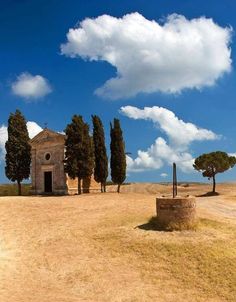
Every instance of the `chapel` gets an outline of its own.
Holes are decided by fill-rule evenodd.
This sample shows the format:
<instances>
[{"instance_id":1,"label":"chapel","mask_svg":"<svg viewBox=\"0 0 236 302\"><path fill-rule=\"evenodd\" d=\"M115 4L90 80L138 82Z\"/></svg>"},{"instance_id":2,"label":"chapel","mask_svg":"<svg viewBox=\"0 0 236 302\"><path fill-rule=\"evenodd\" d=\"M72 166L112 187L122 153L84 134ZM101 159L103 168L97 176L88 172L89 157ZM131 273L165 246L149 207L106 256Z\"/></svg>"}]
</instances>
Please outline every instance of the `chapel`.
<instances>
[{"instance_id":1,"label":"chapel","mask_svg":"<svg viewBox=\"0 0 236 302\"><path fill-rule=\"evenodd\" d=\"M74 180L68 177L64 170L65 142L65 135L51 130L47 128L45 128L33 138L30 140L31 148L31 174L32 186L31 193L34 194L60 195L69 194L78 194L77 179ZM84 194L90 191L94 191L99 190L99 184L94 181L93 177L84 181L82 185Z\"/></svg>"}]
</instances>

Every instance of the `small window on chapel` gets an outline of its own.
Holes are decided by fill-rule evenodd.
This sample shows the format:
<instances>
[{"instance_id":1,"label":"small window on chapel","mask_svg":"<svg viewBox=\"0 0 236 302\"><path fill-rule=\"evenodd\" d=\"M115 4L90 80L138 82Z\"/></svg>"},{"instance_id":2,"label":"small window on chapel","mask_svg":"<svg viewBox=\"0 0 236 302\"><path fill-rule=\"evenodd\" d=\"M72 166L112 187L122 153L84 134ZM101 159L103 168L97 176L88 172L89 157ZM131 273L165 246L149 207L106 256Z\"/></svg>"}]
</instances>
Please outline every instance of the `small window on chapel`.
<instances>
[{"instance_id":1,"label":"small window on chapel","mask_svg":"<svg viewBox=\"0 0 236 302\"><path fill-rule=\"evenodd\" d=\"M50 160L51 157L50 153L46 153L45 158L47 161Z\"/></svg>"}]
</instances>

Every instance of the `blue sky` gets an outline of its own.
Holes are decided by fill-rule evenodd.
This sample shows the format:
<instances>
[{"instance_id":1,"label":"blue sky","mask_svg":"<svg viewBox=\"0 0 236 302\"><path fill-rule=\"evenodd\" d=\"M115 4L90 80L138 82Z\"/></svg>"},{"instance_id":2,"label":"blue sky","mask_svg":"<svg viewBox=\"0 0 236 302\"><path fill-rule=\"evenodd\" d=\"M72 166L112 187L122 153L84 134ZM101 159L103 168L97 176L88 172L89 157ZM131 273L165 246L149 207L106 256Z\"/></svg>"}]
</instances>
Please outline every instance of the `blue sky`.
<instances>
[{"instance_id":1,"label":"blue sky","mask_svg":"<svg viewBox=\"0 0 236 302\"><path fill-rule=\"evenodd\" d=\"M23 112L27 120L33 121L42 127L46 121L49 128L59 131L63 130L73 114L82 114L85 120L91 123L91 114L98 114L103 121L106 133L107 144L109 148L109 123L115 116L121 120L127 151L131 152L132 160L138 158L137 151L142 150L147 155L150 147L160 136L181 159L184 153L191 154L192 158L204 153L217 150L221 150L230 153L236 153L236 128L235 115L236 111L235 58L235 21L236 3L230 0L190 1L167 1L152 0L146 1L82 1L26 0L10 1L0 1L0 65L0 100L1 104L0 117L0 126L6 126L9 113L19 109ZM161 27L168 22L165 18L169 15L176 14L184 16L190 23L192 19L204 16L207 21L211 17L214 23L224 31L228 28L232 41L224 47L231 50L231 72L226 72L227 67L222 67L222 72L215 76L214 83L209 86L204 83L204 77L208 72L208 63L211 54L217 46L218 40L206 46L210 55L203 60L198 77L202 76L200 88L188 88L184 82L176 91L167 93L159 86L149 92L138 92L130 97L128 89L135 83L128 82L127 86L120 88L122 96L115 100L103 95L98 95L94 93L98 88L103 86L106 81L116 76L117 68L106 59L92 61L89 51L93 44L84 45L87 61L81 57L82 50L78 51L76 58L71 58L71 50L61 54L61 44L69 43L66 36L70 28L75 30L75 25L84 29L88 36L95 33L86 32L85 28L78 23L87 18L96 18L105 14L118 18L137 12L147 20L155 20ZM121 113L120 107L132 106L140 109L157 106L165 108L164 115L169 116L171 111L175 116L170 118L184 121L183 128L189 126L185 123L191 123L202 129L208 130L211 138L194 140L184 143L184 149L180 150L180 143L171 143L169 134L161 120L150 120L149 116L139 118L128 116L127 109ZM141 164L141 168L133 163L127 176L127 181L167 181L171 179L170 161L163 157L160 163L156 157L154 165ZM14 92L14 87L22 74L34 76L40 75L46 82L44 84L52 91L44 96L28 97L18 90ZM204 180L200 173L178 169L179 180L200 181ZM140 67L137 72L127 64L132 81L143 81L150 70L141 69L147 65ZM236 180L236 168L219 176L220 181ZM124 39L126 23L122 21L123 27L123 32L118 31L116 40L112 42L112 47L124 47L124 42L119 46L120 36ZM157 81L161 82L166 70L165 53L162 58L163 68L162 72L154 71L154 75L158 75ZM137 40L129 58L126 54L131 48L121 49L125 60L131 60L138 44ZM0 164L0 182L7 182L4 173L4 160ZM219 52L219 60L215 58L218 63L224 55ZM172 74L175 66L169 65ZM94 50L98 49L98 44L94 44ZM172 79L171 88L176 87ZM178 60L177 56L173 52L173 57ZM208 26L206 22L204 31Z\"/></svg>"}]
</instances>

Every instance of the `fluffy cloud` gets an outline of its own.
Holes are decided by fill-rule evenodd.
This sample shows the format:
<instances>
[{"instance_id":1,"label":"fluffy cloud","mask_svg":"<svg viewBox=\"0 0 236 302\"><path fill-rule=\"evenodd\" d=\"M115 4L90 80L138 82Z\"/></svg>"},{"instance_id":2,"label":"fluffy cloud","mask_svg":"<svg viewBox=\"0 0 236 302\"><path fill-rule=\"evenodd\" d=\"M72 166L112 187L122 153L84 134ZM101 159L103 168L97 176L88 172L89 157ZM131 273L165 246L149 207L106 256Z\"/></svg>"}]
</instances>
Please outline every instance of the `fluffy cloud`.
<instances>
[{"instance_id":1,"label":"fluffy cloud","mask_svg":"<svg viewBox=\"0 0 236 302\"><path fill-rule=\"evenodd\" d=\"M173 112L165 108L156 106L152 107L145 107L144 109L140 109L136 107L130 106L121 107L121 112L130 118L135 119L139 119L150 120L158 127L169 137L170 143L179 149L185 149L190 143L194 141L213 140L219 138L216 134L211 131L206 129L202 129L191 123L187 123L175 116Z\"/></svg>"},{"instance_id":2,"label":"fluffy cloud","mask_svg":"<svg viewBox=\"0 0 236 302\"><path fill-rule=\"evenodd\" d=\"M39 75L34 76L29 73L23 73L18 76L16 81L11 85L12 91L15 95L22 97L28 100L41 98L53 91L48 82L45 78Z\"/></svg>"},{"instance_id":3,"label":"fluffy cloud","mask_svg":"<svg viewBox=\"0 0 236 302\"><path fill-rule=\"evenodd\" d=\"M212 20L204 17L188 20L183 16L175 14L168 16L164 23L158 23L152 20L148 20L138 13L126 14L122 19L106 15L99 16L95 19L88 18L81 22L79 28L70 29L67 35L67 42L61 45L61 53L72 58L77 57L92 61L106 61L117 69L117 76L110 79L101 87L96 90L97 95L114 99L132 97L141 92L150 93L159 91L166 93L178 93L187 88L200 88L213 85L220 76L231 70L231 51L229 46L231 41L231 28L222 28Z\"/></svg>"},{"instance_id":4,"label":"fluffy cloud","mask_svg":"<svg viewBox=\"0 0 236 302\"><path fill-rule=\"evenodd\" d=\"M4 159L5 153L5 144L8 138L7 128L5 125L1 125L3 126L0 126L0 162ZM38 124L32 121L28 121L27 124L27 128L29 133L29 137L32 138L36 135L41 131L43 130Z\"/></svg>"},{"instance_id":5,"label":"fluffy cloud","mask_svg":"<svg viewBox=\"0 0 236 302\"><path fill-rule=\"evenodd\" d=\"M127 156L127 165L129 171L137 172L145 170L160 169L166 163L170 166L174 161L182 171L187 172L192 171L194 159L189 151L189 147L192 142L196 141L215 140L220 137L210 130L200 128L191 123L187 123L175 116L173 112L164 108L156 106L152 107L145 107L143 110L136 107L126 106L121 108L120 112L128 117L136 120L137 119L151 120L167 137L168 141L162 137L158 137L152 145L145 151L139 150L137 158L133 159L129 156Z\"/></svg>"},{"instance_id":6,"label":"fluffy cloud","mask_svg":"<svg viewBox=\"0 0 236 302\"><path fill-rule=\"evenodd\" d=\"M190 153L185 151L182 151L168 145L167 141L161 137L158 137L154 143L145 151L138 150L138 155L136 159L132 159L131 157L127 156L127 163L128 171L137 172L141 172L145 170L149 170L158 169L162 168L165 163L172 165L174 161L182 171L187 173L192 171L193 167L194 159Z\"/></svg>"},{"instance_id":7,"label":"fluffy cloud","mask_svg":"<svg viewBox=\"0 0 236 302\"><path fill-rule=\"evenodd\" d=\"M165 178L169 175L166 173L162 173L159 175L163 178Z\"/></svg>"}]
</instances>

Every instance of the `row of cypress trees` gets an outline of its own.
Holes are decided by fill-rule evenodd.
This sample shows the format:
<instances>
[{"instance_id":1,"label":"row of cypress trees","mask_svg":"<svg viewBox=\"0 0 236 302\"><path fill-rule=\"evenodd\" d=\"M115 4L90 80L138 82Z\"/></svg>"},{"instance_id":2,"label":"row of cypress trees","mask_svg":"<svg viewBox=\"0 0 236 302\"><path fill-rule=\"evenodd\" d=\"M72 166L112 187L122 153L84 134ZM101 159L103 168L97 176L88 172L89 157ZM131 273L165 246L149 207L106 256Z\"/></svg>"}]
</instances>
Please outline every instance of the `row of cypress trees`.
<instances>
[{"instance_id":1,"label":"row of cypress trees","mask_svg":"<svg viewBox=\"0 0 236 302\"><path fill-rule=\"evenodd\" d=\"M66 135L65 146L65 170L72 179L78 177L78 194L82 193L82 186L81 182L90 178L94 172L94 180L101 184L101 192L106 192L106 185L108 174L108 159L106 150L104 130L101 119L95 115L92 116L93 128L93 135L91 136L89 132L89 125L83 121L82 115L74 115L70 124L68 124L65 130ZM6 151L6 160L5 173L8 179L18 184L18 194L21 195L21 183L24 179L28 179L30 175L31 151L30 141L27 129L26 120L20 111L16 109L16 112L10 114L8 121L8 139L5 145ZM125 181L126 175L126 165L125 146L119 120L114 118L114 122L110 124L110 135L111 141L110 145L111 155L110 164L111 174L111 178L114 183L118 185L117 191L120 192L120 186Z\"/></svg>"},{"instance_id":2,"label":"row of cypress trees","mask_svg":"<svg viewBox=\"0 0 236 302\"><path fill-rule=\"evenodd\" d=\"M108 159L106 150L104 130L101 119L97 115L92 115L93 129L93 134L91 137L89 131L89 126L80 115L74 115L70 124L68 124L65 130L66 135L65 146L66 150L65 155L65 172L73 179L78 178L78 194L82 194L82 181L86 182L86 179L89 179L94 172L94 180L101 184L101 192L106 192L106 183L108 175ZM110 165L111 173L111 178L114 183L118 185L117 192L120 192L120 187L126 177L126 163L125 146L119 120L114 118L114 122L110 124L110 135L111 141L110 145L111 155Z\"/></svg>"}]
</instances>

